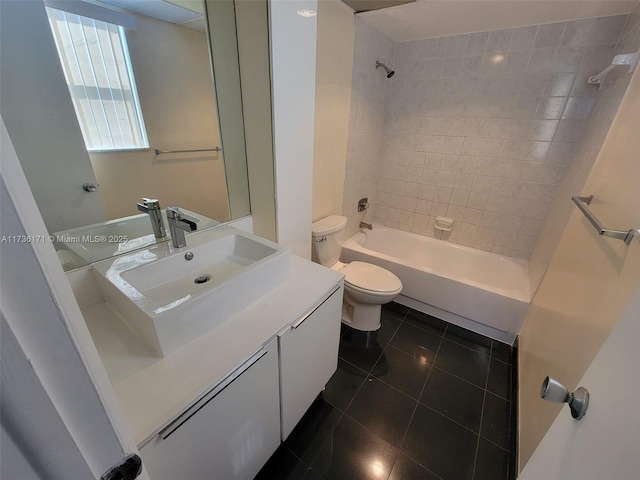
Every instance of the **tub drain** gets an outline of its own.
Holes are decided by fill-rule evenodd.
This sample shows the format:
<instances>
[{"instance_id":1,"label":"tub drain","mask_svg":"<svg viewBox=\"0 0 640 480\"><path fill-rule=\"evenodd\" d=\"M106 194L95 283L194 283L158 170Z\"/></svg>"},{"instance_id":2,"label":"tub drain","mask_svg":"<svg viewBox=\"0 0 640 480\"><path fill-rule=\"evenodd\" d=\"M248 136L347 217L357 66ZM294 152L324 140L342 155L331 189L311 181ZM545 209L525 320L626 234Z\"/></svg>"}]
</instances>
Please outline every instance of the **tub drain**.
<instances>
[{"instance_id":1,"label":"tub drain","mask_svg":"<svg viewBox=\"0 0 640 480\"><path fill-rule=\"evenodd\" d=\"M196 284L203 284L207 282L211 279L211 276L207 274L199 276L194 280L195 285Z\"/></svg>"}]
</instances>

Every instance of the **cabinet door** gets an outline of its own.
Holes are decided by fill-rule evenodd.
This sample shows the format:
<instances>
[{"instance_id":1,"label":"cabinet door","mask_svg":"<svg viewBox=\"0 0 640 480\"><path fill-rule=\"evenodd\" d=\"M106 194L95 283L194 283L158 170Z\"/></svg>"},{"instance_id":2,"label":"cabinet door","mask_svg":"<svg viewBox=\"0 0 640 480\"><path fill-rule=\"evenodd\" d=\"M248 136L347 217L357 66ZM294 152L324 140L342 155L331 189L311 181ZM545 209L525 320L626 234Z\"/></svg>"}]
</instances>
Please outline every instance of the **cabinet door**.
<instances>
[{"instance_id":1,"label":"cabinet door","mask_svg":"<svg viewBox=\"0 0 640 480\"><path fill-rule=\"evenodd\" d=\"M336 370L337 364L343 289L341 284L329 297L279 335L282 430L282 440L285 440Z\"/></svg>"},{"instance_id":2,"label":"cabinet door","mask_svg":"<svg viewBox=\"0 0 640 480\"><path fill-rule=\"evenodd\" d=\"M274 340L233 372L161 432L149 443L139 450L151 478L155 480L198 479L222 480L241 479L252 479L280 444L278 360L277 344Z\"/></svg>"}]
</instances>

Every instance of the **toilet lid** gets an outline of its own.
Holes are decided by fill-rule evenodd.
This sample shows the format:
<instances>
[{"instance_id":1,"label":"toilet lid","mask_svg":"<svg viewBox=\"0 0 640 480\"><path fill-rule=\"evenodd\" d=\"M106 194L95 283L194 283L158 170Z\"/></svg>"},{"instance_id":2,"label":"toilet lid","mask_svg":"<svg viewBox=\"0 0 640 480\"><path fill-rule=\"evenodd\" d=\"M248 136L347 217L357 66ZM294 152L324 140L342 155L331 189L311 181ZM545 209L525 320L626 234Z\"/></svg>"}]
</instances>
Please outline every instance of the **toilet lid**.
<instances>
[{"instance_id":1,"label":"toilet lid","mask_svg":"<svg viewBox=\"0 0 640 480\"><path fill-rule=\"evenodd\" d=\"M394 292L402 289L402 284L399 278L388 270L378 266L364 262L354 261L345 266L342 271L345 275L345 282L357 288L377 292Z\"/></svg>"}]
</instances>

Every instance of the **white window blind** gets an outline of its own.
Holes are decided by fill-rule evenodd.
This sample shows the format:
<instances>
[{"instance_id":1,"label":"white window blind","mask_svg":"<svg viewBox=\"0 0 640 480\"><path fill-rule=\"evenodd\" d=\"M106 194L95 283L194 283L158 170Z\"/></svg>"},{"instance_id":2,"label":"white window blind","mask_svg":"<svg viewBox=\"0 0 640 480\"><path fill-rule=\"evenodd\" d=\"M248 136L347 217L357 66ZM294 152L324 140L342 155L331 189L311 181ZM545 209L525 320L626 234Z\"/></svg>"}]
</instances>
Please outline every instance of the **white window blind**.
<instances>
[{"instance_id":1,"label":"white window blind","mask_svg":"<svg viewBox=\"0 0 640 480\"><path fill-rule=\"evenodd\" d=\"M51 27L67 83L86 146L89 151L121 150L149 148L127 47L125 33L122 27L102 21L50 8L47 9Z\"/></svg>"}]
</instances>

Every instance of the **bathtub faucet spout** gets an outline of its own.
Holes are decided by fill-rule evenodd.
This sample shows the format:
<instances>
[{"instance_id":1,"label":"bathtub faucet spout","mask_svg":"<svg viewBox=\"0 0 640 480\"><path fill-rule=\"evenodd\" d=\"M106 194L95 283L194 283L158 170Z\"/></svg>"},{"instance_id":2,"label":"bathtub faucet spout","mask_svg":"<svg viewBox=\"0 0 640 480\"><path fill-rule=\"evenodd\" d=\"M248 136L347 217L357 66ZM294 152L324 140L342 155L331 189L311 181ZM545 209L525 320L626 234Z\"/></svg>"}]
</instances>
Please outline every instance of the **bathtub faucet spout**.
<instances>
[{"instance_id":1,"label":"bathtub faucet spout","mask_svg":"<svg viewBox=\"0 0 640 480\"><path fill-rule=\"evenodd\" d=\"M372 230L372 224L367 223L363 222L360 222L359 227L360 228L365 228L369 230Z\"/></svg>"}]
</instances>

